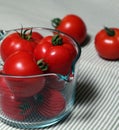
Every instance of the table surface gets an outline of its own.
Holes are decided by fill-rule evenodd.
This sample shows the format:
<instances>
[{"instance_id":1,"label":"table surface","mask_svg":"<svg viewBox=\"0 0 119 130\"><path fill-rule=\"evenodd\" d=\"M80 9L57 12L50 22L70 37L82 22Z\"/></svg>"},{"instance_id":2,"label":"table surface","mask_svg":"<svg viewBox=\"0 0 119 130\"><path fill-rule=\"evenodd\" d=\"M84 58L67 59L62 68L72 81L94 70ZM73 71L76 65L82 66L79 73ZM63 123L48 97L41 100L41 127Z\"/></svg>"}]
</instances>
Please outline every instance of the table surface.
<instances>
[{"instance_id":1,"label":"table surface","mask_svg":"<svg viewBox=\"0 0 119 130\"><path fill-rule=\"evenodd\" d=\"M21 0L14 0L10 1L6 0L0 0L0 29L6 30L16 28L28 26L33 27L33 26L38 27L51 27L51 20L56 17L63 18L67 14L73 13L79 15L85 22L87 26L87 31L90 37L89 41L86 45L82 47L82 52L81 57L78 61L76 66L76 70L78 73L77 78L78 76L78 82L76 96L76 102L73 110L70 116L64 121L50 127L44 128L44 130L119 130L119 125L118 127L119 119L119 61L107 61L102 59L98 56L94 46L94 38L96 33L105 26L112 27L119 27L119 0L72 0L68 1L64 0ZM14 128L0 122L0 130L19 130L16 128Z\"/></svg>"}]
</instances>

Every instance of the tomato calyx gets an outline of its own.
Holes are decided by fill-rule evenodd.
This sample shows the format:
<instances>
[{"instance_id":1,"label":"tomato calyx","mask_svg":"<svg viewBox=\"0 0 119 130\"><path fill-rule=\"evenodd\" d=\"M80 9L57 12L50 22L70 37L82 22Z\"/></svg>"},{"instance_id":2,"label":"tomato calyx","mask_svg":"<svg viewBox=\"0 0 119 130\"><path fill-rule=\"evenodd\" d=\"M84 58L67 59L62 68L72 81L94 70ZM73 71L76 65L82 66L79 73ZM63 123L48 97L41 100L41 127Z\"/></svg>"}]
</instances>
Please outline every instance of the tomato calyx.
<instances>
[{"instance_id":1,"label":"tomato calyx","mask_svg":"<svg viewBox=\"0 0 119 130\"><path fill-rule=\"evenodd\" d=\"M60 34L57 34L53 36L52 39L52 44L55 46L64 44L63 43L63 39L58 35Z\"/></svg>"},{"instance_id":2,"label":"tomato calyx","mask_svg":"<svg viewBox=\"0 0 119 130\"><path fill-rule=\"evenodd\" d=\"M42 104L44 100L44 98L42 94L38 94L34 96L35 99L38 104Z\"/></svg>"},{"instance_id":3,"label":"tomato calyx","mask_svg":"<svg viewBox=\"0 0 119 130\"><path fill-rule=\"evenodd\" d=\"M37 61L37 64L42 71L47 71L48 67L48 65L42 60L44 59L41 59Z\"/></svg>"},{"instance_id":4,"label":"tomato calyx","mask_svg":"<svg viewBox=\"0 0 119 130\"><path fill-rule=\"evenodd\" d=\"M25 29L25 30L22 28L21 27L21 32L17 32L19 36L23 39L28 40L28 41L32 39L31 36L32 38L32 28L30 29ZM29 34L28 32L29 30Z\"/></svg>"},{"instance_id":5,"label":"tomato calyx","mask_svg":"<svg viewBox=\"0 0 119 130\"><path fill-rule=\"evenodd\" d=\"M31 105L27 102L25 102L19 106L20 110L21 110L21 114L24 114L30 107L31 109Z\"/></svg>"},{"instance_id":6,"label":"tomato calyx","mask_svg":"<svg viewBox=\"0 0 119 130\"><path fill-rule=\"evenodd\" d=\"M55 28L60 24L61 20L60 18L53 18L55 19L51 20L52 26Z\"/></svg>"},{"instance_id":7,"label":"tomato calyx","mask_svg":"<svg viewBox=\"0 0 119 130\"><path fill-rule=\"evenodd\" d=\"M114 36L115 35L115 31L113 29L106 27L104 27L105 30L108 36Z\"/></svg>"}]
</instances>

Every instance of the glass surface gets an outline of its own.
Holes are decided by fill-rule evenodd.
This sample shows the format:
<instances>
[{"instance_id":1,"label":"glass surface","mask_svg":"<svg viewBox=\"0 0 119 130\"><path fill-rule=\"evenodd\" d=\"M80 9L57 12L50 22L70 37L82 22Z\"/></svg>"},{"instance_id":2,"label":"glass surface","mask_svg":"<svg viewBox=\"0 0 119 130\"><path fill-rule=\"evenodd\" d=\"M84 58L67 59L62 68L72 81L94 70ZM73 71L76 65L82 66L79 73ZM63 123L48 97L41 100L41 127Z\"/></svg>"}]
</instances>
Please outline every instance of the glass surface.
<instances>
[{"instance_id":1,"label":"glass surface","mask_svg":"<svg viewBox=\"0 0 119 130\"><path fill-rule=\"evenodd\" d=\"M14 76L6 75L1 72L0 75L0 119L5 123L16 127L23 128L42 128L56 123L60 121L64 118L69 115L73 108L74 98L75 100L76 76L75 67L76 63L80 56L81 52L80 46L73 39L67 35L61 32L51 29L47 28L35 27L31 29L33 30L32 31L38 32L44 36L53 35L55 34L53 33L58 33L62 35L64 35L71 40L77 52L77 56L72 63L71 70L70 74L65 75L50 73L40 75L22 76ZM2 37L4 37L3 39L10 34L16 31L20 33L21 29L13 29L15 30L3 31L2 33ZM4 90L7 91L8 95L7 96L4 94ZM5 63L1 59L1 64ZM2 69L2 65L0 65L0 69ZM23 28L24 31L27 28ZM13 95L10 93L12 91Z\"/></svg>"}]
</instances>

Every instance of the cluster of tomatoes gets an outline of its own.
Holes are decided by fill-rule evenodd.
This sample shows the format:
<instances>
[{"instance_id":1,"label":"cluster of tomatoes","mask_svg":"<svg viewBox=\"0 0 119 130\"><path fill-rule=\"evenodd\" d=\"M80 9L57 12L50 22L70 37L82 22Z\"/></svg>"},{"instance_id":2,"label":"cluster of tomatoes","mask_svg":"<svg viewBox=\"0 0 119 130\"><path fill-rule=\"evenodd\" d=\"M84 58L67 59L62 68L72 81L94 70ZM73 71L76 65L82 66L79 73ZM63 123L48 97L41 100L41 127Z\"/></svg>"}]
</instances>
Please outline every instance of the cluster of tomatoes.
<instances>
[{"instance_id":1,"label":"cluster of tomatoes","mask_svg":"<svg viewBox=\"0 0 119 130\"><path fill-rule=\"evenodd\" d=\"M66 75L70 74L72 68L72 64L76 57L77 57L78 53L71 39L68 38L64 35L55 32L51 35L45 36L28 28L24 29L21 28L20 32L14 32L5 37L2 42L0 48L1 57L3 61L3 68L0 73L3 75L0 79L0 90L2 95L0 100L1 108L5 115L13 119L18 120L23 120L30 115L33 111L37 111L39 115L49 118L58 115L65 107L66 103L64 98L60 90L63 89L65 81L59 81L58 77L54 75L46 76L40 76L43 74L54 73L62 75ZM115 28L108 28L106 27L96 34L95 39L95 47L97 51L100 56L106 59L113 60L119 60L119 29ZM78 16L73 14L69 14L62 19L56 18L52 20L52 24L55 29L67 34L75 40L79 45L83 45L87 37L87 31L86 26L83 20Z\"/></svg>"},{"instance_id":2,"label":"cluster of tomatoes","mask_svg":"<svg viewBox=\"0 0 119 130\"><path fill-rule=\"evenodd\" d=\"M33 31L32 27L26 29L21 29L18 33L18 31L10 33L5 37L1 43L0 49L1 57L3 61L3 67L1 71L0 84L0 91L2 95L0 101L1 108L5 115L10 118L17 120L23 120L27 118L32 113L36 111L39 115L44 117L49 118L53 117L59 114L65 107L66 103L65 99L60 90L64 88L65 80L59 80L59 77L56 75L46 75L52 73L63 75L67 75L71 72L72 64L78 53L73 41L64 35L55 32L51 35L44 36L39 32Z\"/></svg>"},{"instance_id":3,"label":"cluster of tomatoes","mask_svg":"<svg viewBox=\"0 0 119 130\"><path fill-rule=\"evenodd\" d=\"M7 83L5 78L0 78L0 90L1 94L0 101L0 105L3 115L13 120L19 121L23 121L26 119L33 119L37 117L42 118L40 117L47 118L52 118L56 116L62 112L65 108L66 106L66 102L64 97L60 91L63 87L62 85L64 84L63 82L59 85L58 79L57 81L56 79L58 77L52 77L53 81L55 78L55 81L54 82L56 86L52 88L52 86L47 85L47 83L45 85L43 90L39 92L39 90L38 89L38 93L33 96L27 97L18 97L19 96L23 96L24 93L25 94L25 96L28 96L30 91L30 95L32 90L34 91L35 87L35 84L33 89L33 86L25 87L27 86L9 86ZM52 81L47 80L47 82L49 81L50 84L51 82ZM16 87L13 89L11 89L11 87ZM21 89L25 90L23 94L23 92ZM58 86L59 87L61 88L59 90ZM43 85L41 81L42 87ZM29 87L32 87L32 89L30 88ZM22 93L21 95L19 94ZM12 80L14 80L13 78ZM22 80L21 78L20 80ZM31 80L33 80L32 78ZM39 87L41 87L40 85ZM19 88L20 87L22 88ZM13 91L14 90L16 91Z\"/></svg>"},{"instance_id":4,"label":"cluster of tomatoes","mask_svg":"<svg viewBox=\"0 0 119 130\"><path fill-rule=\"evenodd\" d=\"M119 60L119 28L113 27L112 28L104 27L103 29L96 33L94 41L95 47L95 48L100 57L106 60ZM68 34L74 38L80 45L83 45L85 42L87 35L87 31L85 22L78 16L73 14L68 14L70 15L66 15L63 19L57 18L53 19L52 21L52 25L53 25L55 29L62 31Z\"/></svg>"}]
</instances>

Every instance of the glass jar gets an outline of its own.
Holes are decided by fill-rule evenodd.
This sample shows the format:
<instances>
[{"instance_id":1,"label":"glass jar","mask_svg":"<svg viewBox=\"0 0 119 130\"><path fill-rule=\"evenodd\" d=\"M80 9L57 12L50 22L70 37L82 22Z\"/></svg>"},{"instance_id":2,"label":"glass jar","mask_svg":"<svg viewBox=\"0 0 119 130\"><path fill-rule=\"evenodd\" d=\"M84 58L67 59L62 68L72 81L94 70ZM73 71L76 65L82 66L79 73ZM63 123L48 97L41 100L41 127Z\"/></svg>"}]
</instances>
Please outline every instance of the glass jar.
<instances>
[{"instance_id":1,"label":"glass jar","mask_svg":"<svg viewBox=\"0 0 119 130\"><path fill-rule=\"evenodd\" d=\"M5 123L12 126L20 128L41 128L49 126L54 124L60 121L69 115L72 111L75 98L76 79L77 73L76 75L75 69L76 63L80 57L81 51L81 49L79 45L76 41L66 34L63 33L59 31L47 28L39 27L34 27L32 28L22 28L22 34L26 30L31 30L33 31L29 33L36 32L40 33L43 37L48 36L52 36L56 34L58 34L67 37L72 43L76 50L77 54L77 55L73 61L71 67L71 71L65 75L60 74L56 73L48 73L37 75L21 76L9 75L2 73L2 68L4 64L3 60L1 58L0 75L0 120ZM7 31L2 31L1 29L0 39L2 39L1 42L9 35L15 32L21 33L21 27L20 29L16 29Z\"/></svg>"}]
</instances>

